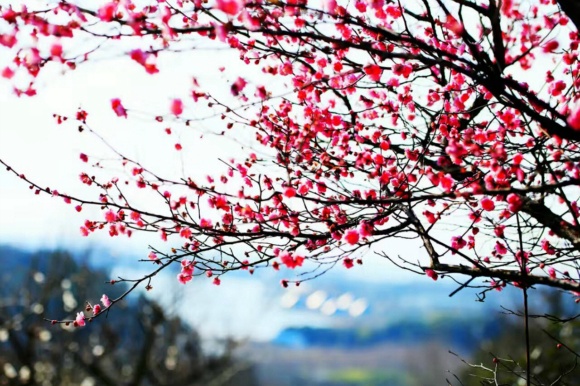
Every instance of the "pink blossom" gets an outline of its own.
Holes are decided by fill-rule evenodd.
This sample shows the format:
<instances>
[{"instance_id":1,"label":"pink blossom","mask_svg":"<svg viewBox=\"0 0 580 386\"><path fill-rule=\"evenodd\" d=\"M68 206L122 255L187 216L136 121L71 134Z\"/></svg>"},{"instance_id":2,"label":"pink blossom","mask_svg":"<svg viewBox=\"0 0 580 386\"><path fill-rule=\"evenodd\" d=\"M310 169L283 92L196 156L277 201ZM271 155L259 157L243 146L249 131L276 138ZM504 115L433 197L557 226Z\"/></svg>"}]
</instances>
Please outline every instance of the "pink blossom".
<instances>
[{"instance_id":1,"label":"pink blossom","mask_svg":"<svg viewBox=\"0 0 580 386\"><path fill-rule=\"evenodd\" d=\"M140 49L135 49L130 52L130 55L131 59L144 66L146 63L148 56L145 52Z\"/></svg>"},{"instance_id":2,"label":"pink blossom","mask_svg":"<svg viewBox=\"0 0 580 386\"><path fill-rule=\"evenodd\" d=\"M237 15L241 10L243 5L241 0L218 0L216 1L217 7L218 9L227 14L232 16Z\"/></svg>"},{"instance_id":3,"label":"pink blossom","mask_svg":"<svg viewBox=\"0 0 580 386\"><path fill-rule=\"evenodd\" d=\"M16 36L15 32L10 34L6 33L7 34L0 34L0 45L3 45L9 48L12 48L17 42Z\"/></svg>"},{"instance_id":4,"label":"pink blossom","mask_svg":"<svg viewBox=\"0 0 580 386\"><path fill-rule=\"evenodd\" d=\"M430 269L426 269L425 272L426 276L427 276L434 280L435 282L438 278L438 275L434 270Z\"/></svg>"},{"instance_id":5,"label":"pink blossom","mask_svg":"<svg viewBox=\"0 0 580 386\"><path fill-rule=\"evenodd\" d=\"M279 256L283 264L285 264L288 268L293 269L302 266L304 259L304 257L300 256L294 256L289 253L290 252L284 251L282 252L281 252Z\"/></svg>"},{"instance_id":6,"label":"pink blossom","mask_svg":"<svg viewBox=\"0 0 580 386\"><path fill-rule=\"evenodd\" d=\"M456 19L453 16L449 15L446 20L445 25L446 28L450 30L457 35L461 35L463 33L464 29L462 24Z\"/></svg>"},{"instance_id":7,"label":"pink blossom","mask_svg":"<svg viewBox=\"0 0 580 386\"><path fill-rule=\"evenodd\" d=\"M155 64L153 60L154 56L139 49L135 49L130 52L130 56L133 60L142 65L145 69L147 73L152 74L159 72L159 71Z\"/></svg>"},{"instance_id":8,"label":"pink blossom","mask_svg":"<svg viewBox=\"0 0 580 386\"><path fill-rule=\"evenodd\" d=\"M181 284L185 284L193 279L191 274L184 273L182 272L177 275L178 280Z\"/></svg>"},{"instance_id":9,"label":"pink blossom","mask_svg":"<svg viewBox=\"0 0 580 386\"><path fill-rule=\"evenodd\" d=\"M347 257L343 259L343 265L348 269L352 268L354 266L353 262L354 261L350 258Z\"/></svg>"},{"instance_id":10,"label":"pink blossom","mask_svg":"<svg viewBox=\"0 0 580 386\"><path fill-rule=\"evenodd\" d=\"M183 112L183 104L181 100L182 99L173 99L170 106L170 111L176 116L178 116L182 114Z\"/></svg>"},{"instance_id":11,"label":"pink blossom","mask_svg":"<svg viewBox=\"0 0 580 386\"><path fill-rule=\"evenodd\" d=\"M99 8L97 12L97 16L103 21L108 22L113 20L114 19L117 6L117 2L112 1L105 4Z\"/></svg>"},{"instance_id":12,"label":"pink blossom","mask_svg":"<svg viewBox=\"0 0 580 386\"><path fill-rule=\"evenodd\" d=\"M178 281L183 284L185 284L190 281L191 281L193 277L194 267L194 262L189 260L182 260L181 263L181 271L178 275Z\"/></svg>"},{"instance_id":13,"label":"pink blossom","mask_svg":"<svg viewBox=\"0 0 580 386\"><path fill-rule=\"evenodd\" d=\"M507 196L508 208L511 212L518 212L523 204L521 197L517 194L515 193L511 193Z\"/></svg>"},{"instance_id":14,"label":"pink blossom","mask_svg":"<svg viewBox=\"0 0 580 386\"><path fill-rule=\"evenodd\" d=\"M376 82L379 82L383 71L380 66L373 64L368 66L364 67L364 72L368 75L370 79Z\"/></svg>"},{"instance_id":15,"label":"pink blossom","mask_svg":"<svg viewBox=\"0 0 580 386\"><path fill-rule=\"evenodd\" d=\"M448 174L439 177L439 184L440 182L442 188L447 192L451 192L451 191L453 187L453 178Z\"/></svg>"},{"instance_id":16,"label":"pink blossom","mask_svg":"<svg viewBox=\"0 0 580 386\"><path fill-rule=\"evenodd\" d=\"M62 45L58 43L56 43L52 45L50 51L52 57L55 58L62 58L63 50Z\"/></svg>"},{"instance_id":17,"label":"pink blossom","mask_svg":"<svg viewBox=\"0 0 580 386\"><path fill-rule=\"evenodd\" d=\"M576 105L571 111L569 117L568 115L567 121L568 125L574 129L575 130L580 130L580 102L576 104Z\"/></svg>"},{"instance_id":18,"label":"pink blossom","mask_svg":"<svg viewBox=\"0 0 580 386\"><path fill-rule=\"evenodd\" d=\"M549 40L543 47L543 52L545 53L549 53L555 51L559 46L559 42L556 40Z\"/></svg>"},{"instance_id":19,"label":"pink blossom","mask_svg":"<svg viewBox=\"0 0 580 386\"><path fill-rule=\"evenodd\" d=\"M75 321L75 325L81 327L85 326L85 317L83 312L78 312Z\"/></svg>"},{"instance_id":20,"label":"pink blossom","mask_svg":"<svg viewBox=\"0 0 580 386\"><path fill-rule=\"evenodd\" d=\"M284 192L284 196L291 198L296 196L296 190L294 188L290 187L287 187Z\"/></svg>"},{"instance_id":21,"label":"pink blossom","mask_svg":"<svg viewBox=\"0 0 580 386\"><path fill-rule=\"evenodd\" d=\"M93 306L93 315L98 315L101 311L101 306L98 304L97 304Z\"/></svg>"},{"instance_id":22,"label":"pink blossom","mask_svg":"<svg viewBox=\"0 0 580 386\"><path fill-rule=\"evenodd\" d=\"M105 220L110 223L114 222L118 220L118 215L112 210L110 210L105 213Z\"/></svg>"},{"instance_id":23,"label":"pink blossom","mask_svg":"<svg viewBox=\"0 0 580 386\"><path fill-rule=\"evenodd\" d=\"M359 239L360 236L358 231L356 230L351 229L346 232L344 236L344 240L349 244L353 245L357 243L358 243Z\"/></svg>"},{"instance_id":24,"label":"pink blossom","mask_svg":"<svg viewBox=\"0 0 580 386\"><path fill-rule=\"evenodd\" d=\"M190 228L183 228L182 230L181 228L180 235L182 237L188 239L192 236L192 232Z\"/></svg>"},{"instance_id":25,"label":"pink blossom","mask_svg":"<svg viewBox=\"0 0 580 386\"><path fill-rule=\"evenodd\" d=\"M233 83L231 87L231 91L234 96L238 96L243 90L247 84L246 80L240 77L238 77L236 81Z\"/></svg>"},{"instance_id":26,"label":"pink blossom","mask_svg":"<svg viewBox=\"0 0 580 386\"><path fill-rule=\"evenodd\" d=\"M124 117L127 118L127 114L126 110L123 106L120 99L119 98L115 98L111 100L111 106L116 115L120 117Z\"/></svg>"},{"instance_id":27,"label":"pink blossom","mask_svg":"<svg viewBox=\"0 0 580 386\"><path fill-rule=\"evenodd\" d=\"M13 71L10 67L6 67L2 70L1 75L1 76L7 79L11 79L14 75L15 74L14 69Z\"/></svg>"},{"instance_id":28,"label":"pink blossom","mask_svg":"<svg viewBox=\"0 0 580 386\"><path fill-rule=\"evenodd\" d=\"M409 64L395 64L393 67L393 73L396 75L401 75L405 78L408 78L412 72L413 71L413 67Z\"/></svg>"},{"instance_id":29,"label":"pink blossom","mask_svg":"<svg viewBox=\"0 0 580 386\"><path fill-rule=\"evenodd\" d=\"M212 221L208 219L202 218L200 221L200 227L203 228L212 228Z\"/></svg>"},{"instance_id":30,"label":"pink blossom","mask_svg":"<svg viewBox=\"0 0 580 386\"><path fill-rule=\"evenodd\" d=\"M103 294L100 300L104 307L106 308L110 307L112 303L111 302L109 298L106 294Z\"/></svg>"},{"instance_id":31,"label":"pink blossom","mask_svg":"<svg viewBox=\"0 0 580 386\"><path fill-rule=\"evenodd\" d=\"M504 255L508 252L506 246L503 244L499 242L496 242L495 249L496 252L500 255Z\"/></svg>"},{"instance_id":32,"label":"pink blossom","mask_svg":"<svg viewBox=\"0 0 580 386\"><path fill-rule=\"evenodd\" d=\"M486 197L481 200L481 205L482 209L486 211L490 211L494 210L495 206L494 202L489 198Z\"/></svg>"}]
</instances>

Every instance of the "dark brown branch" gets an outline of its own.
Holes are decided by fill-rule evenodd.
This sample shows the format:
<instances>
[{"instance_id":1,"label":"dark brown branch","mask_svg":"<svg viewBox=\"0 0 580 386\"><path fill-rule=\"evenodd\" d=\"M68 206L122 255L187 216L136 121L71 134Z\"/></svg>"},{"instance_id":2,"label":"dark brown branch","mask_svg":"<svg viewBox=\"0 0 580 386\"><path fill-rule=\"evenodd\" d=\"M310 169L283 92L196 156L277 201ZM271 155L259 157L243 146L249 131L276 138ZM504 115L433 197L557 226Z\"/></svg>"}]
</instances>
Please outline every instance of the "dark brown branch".
<instances>
[{"instance_id":1,"label":"dark brown branch","mask_svg":"<svg viewBox=\"0 0 580 386\"><path fill-rule=\"evenodd\" d=\"M542 285L576 292L580 291L580 283L564 279L553 279L547 276L543 276L529 275L523 276L519 270L493 269L470 267L462 265L456 265L442 264L442 263L433 268L442 273L453 273L462 274L475 277L495 278L510 282L520 283L527 286ZM424 269L431 268L429 267L424 267Z\"/></svg>"}]
</instances>

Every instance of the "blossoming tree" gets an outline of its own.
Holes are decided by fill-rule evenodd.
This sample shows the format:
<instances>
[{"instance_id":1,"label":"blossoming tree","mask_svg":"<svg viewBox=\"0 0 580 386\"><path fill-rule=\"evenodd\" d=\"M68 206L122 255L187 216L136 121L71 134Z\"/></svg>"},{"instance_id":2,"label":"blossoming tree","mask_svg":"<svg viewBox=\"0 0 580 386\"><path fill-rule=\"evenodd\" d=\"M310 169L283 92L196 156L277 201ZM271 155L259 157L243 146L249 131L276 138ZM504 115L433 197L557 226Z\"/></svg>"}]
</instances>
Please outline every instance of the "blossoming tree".
<instances>
[{"instance_id":1,"label":"blossoming tree","mask_svg":"<svg viewBox=\"0 0 580 386\"><path fill-rule=\"evenodd\" d=\"M180 264L179 282L185 283L202 274L218 284L227 271L268 269L301 271L281 282L285 286L309 279L338 264L348 268L377 253L403 268L437 279L441 275L452 276L464 287L477 282L483 293L512 284L525 289L539 284L579 293L580 199L580 48L580 6L571 0L433 0L395 1L231 0L115 1L87 2L78 0L2 6L0 43L14 58L0 73L14 84L14 92L22 97L35 95L35 82L49 62L71 72L93 58L105 44L115 45L152 77L165 69L156 61L163 52L181 48L184 41L215 41L239 53L239 65L261 70L264 75L258 83L242 75L230 83L230 99L223 100L194 80L190 99L176 98L169 104L166 115L188 126L187 111L197 105L210 106L222 119L224 131L252 137L253 151L227 162L223 172L200 179L185 175L175 180L117 152L119 165L129 173L102 180L91 176L89 165L98 166L86 153L79 156L88 168L81 173L81 182L94 188L94 198L67 195L56 187L43 188L1 159L8 170L29 183L34 190L62 199L80 213L85 206L100 207L103 217L86 219L80 229L84 237L96 232L129 236L135 232L157 232L166 243L144 253L154 264L151 273L131 283L148 285L155 274L173 264ZM82 135L92 132L98 139L98 128L90 127L91 111L79 110L74 114L54 116L60 121L75 121ZM412 256L388 253L384 247L391 239L414 239L418 249ZM120 119L131 119L133 113L116 97L109 105ZM158 204L144 207L133 198L153 192ZM289 87L276 94L269 83L282 78ZM14 81L16 75L29 78L25 86ZM185 144L177 143L171 151L187 151ZM107 300L100 312L117 300ZM163 123L164 115L150 118ZM159 130L172 131L161 123ZM62 47L75 47L74 54ZM84 314L76 322L84 325Z\"/></svg>"}]
</instances>

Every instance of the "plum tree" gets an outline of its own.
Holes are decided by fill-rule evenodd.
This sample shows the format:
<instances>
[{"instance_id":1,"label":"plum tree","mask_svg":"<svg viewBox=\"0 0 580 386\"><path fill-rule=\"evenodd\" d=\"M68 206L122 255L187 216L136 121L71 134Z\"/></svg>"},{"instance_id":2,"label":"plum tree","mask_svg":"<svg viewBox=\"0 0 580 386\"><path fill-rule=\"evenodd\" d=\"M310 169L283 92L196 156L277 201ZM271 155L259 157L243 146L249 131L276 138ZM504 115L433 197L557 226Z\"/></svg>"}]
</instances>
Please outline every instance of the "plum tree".
<instances>
[{"instance_id":1,"label":"plum tree","mask_svg":"<svg viewBox=\"0 0 580 386\"><path fill-rule=\"evenodd\" d=\"M223 274L233 270L294 269L302 273L281 282L285 286L311 278L340 263L348 269L374 253L389 259L396 265L434 279L442 275L467 279L459 287L478 286L482 294L511 284L525 289L538 284L579 293L580 212L578 207L580 174L580 79L579 42L580 10L572 0L511 0L321 1L291 0L141 1L119 0L86 3L82 1L39 2L26 6L14 4L1 7L2 32L0 42L14 59L1 73L12 82L17 96L34 96L36 82L49 62L71 71L95 57L107 45L114 46L153 77L164 69L156 59L166 51L187 51L189 42L212 41L239 52L240 63L223 65L259 69L264 76L257 82L242 74L230 83L229 100L217 96L221 90L206 89L194 79L190 99L173 98L165 115L149 117L161 123L170 117L186 126L197 124L187 119L188 109L207 104L223 121L222 131L250 138L253 150L225 163L224 170L202 179L186 175L174 179L118 152L118 163L128 174L101 180L85 170L80 180L95 189L95 198L80 197L40 186L2 159L8 170L28 182L35 191L60 197L80 211L88 205L102 208L103 217L86 219L80 230L84 236L103 231L113 236L155 231L172 246L152 248L147 257L157 264L149 275L131 281L133 289L172 264L182 264L178 280L185 284L198 275L206 275L219 284ZM420 257L394 256L385 245L397 239L411 239L421 248ZM75 122L83 134L99 132L90 126L90 112L80 109L74 114L55 115L57 121ZM120 119L130 119L133 113L116 97L109 106ZM141 206L136 196L154 193L156 205ZM286 86L279 94L270 83L283 78ZM99 162L82 153L81 160L98 167ZM170 151L187 151L187 144L177 143ZM160 123L160 130L172 131Z\"/></svg>"}]
</instances>

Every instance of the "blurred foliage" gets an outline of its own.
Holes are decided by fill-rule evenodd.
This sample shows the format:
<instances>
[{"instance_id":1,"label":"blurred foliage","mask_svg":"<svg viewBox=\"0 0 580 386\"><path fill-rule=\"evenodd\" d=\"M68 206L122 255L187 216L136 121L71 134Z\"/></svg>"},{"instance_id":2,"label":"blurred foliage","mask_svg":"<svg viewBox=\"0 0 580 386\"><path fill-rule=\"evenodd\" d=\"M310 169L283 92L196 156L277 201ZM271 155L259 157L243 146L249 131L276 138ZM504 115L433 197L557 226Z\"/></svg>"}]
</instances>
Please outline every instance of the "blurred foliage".
<instances>
[{"instance_id":1,"label":"blurred foliage","mask_svg":"<svg viewBox=\"0 0 580 386\"><path fill-rule=\"evenodd\" d=\"M532 376L531 385L548 385L571 386L580 385L580 319L564 315L578 316L577 307L571 300L569 295L558 291L542 292L548 310L544 313L530 312L530 359ZM492 340L483 342L480 349L469 362L460 377L462 385L468 386L485 385L525 385L526 354L524 319L520 312L507 312L507 315L499 319L503 333Z\"/></svg>"},{"instance_id":2,"label":"blurred foliage","mask_svg":"<svg viewBox=\"0 0 580 386\"><path fill-rule=\"evenodd\" d=\"M212 355L203 350L200 336L178 318L169 316L155 303L143 297L131 302L123 301L108 313L79 328L62 324L53 325L42 318L74 318L75 313L85 308L84 300L105 293L114 298L126 290L123 284L109 285L106 272L89 267L65 252L42 253L32 256L6 248L0 248L0 263L11 269L1 272L0 301L0 385L28 385L57 386L76 385L87 386L106 385L115 386L210 385L238 385L251 384L251 368L233 359L232 354L235 344L229 341L215 346Z\"/></svg>"}]
</instances>

